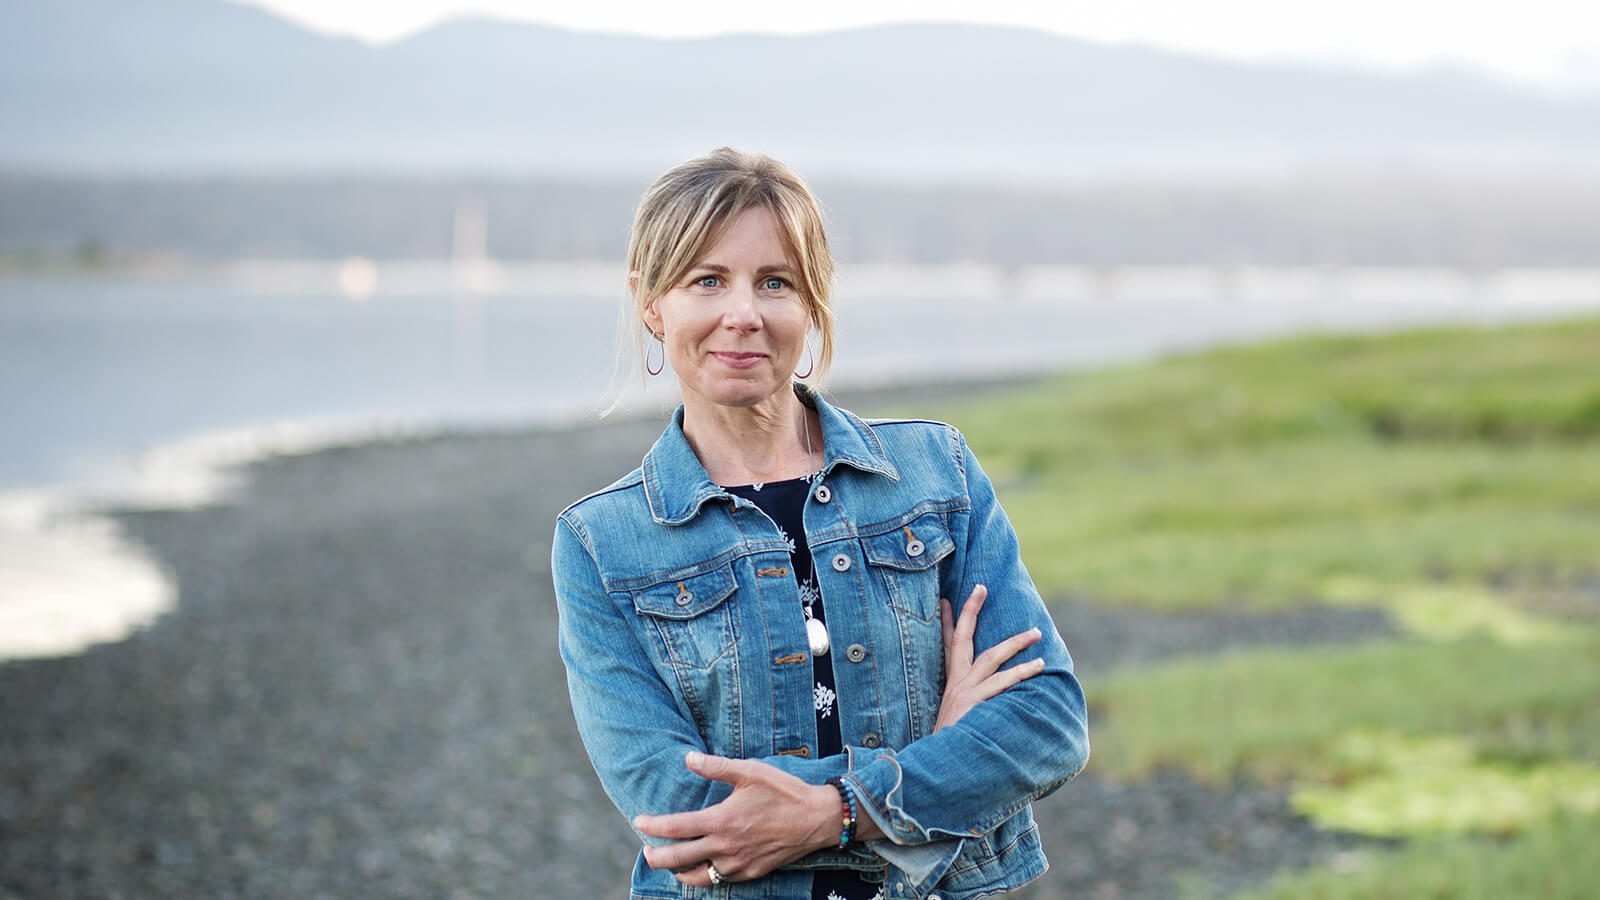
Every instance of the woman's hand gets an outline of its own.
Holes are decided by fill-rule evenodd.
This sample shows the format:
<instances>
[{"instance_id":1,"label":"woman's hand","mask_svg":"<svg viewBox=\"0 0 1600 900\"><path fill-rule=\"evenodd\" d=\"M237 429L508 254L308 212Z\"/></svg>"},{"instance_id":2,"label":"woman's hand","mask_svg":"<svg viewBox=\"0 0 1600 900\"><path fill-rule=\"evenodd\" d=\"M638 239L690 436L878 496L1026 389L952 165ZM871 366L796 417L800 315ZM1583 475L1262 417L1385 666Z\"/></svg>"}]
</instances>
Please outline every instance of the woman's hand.
<instances>
[{"instance_id":1,"label":"woman's hand","mask_svg":"<svg viewBox=\"0 0 1600 900\"><path fill-rule=\"evenodd\" d=\"M986 586L979 584L970 594L957 621L953 621L953 612L948 600L941 598L940 604L945 658L946 682L934 731L953 724L977 704L1043 671L1044 659L1037 659L1003 670L999 667L1023 650L1038 642L1042 635L1037 627L1012 636L990 648L974 659L974 637L978 614L987 596Z\"/></svg>"},{"instance_id":2,"label":"woman's hand","mask_svg":"<svg viewBox=\"0 0 1600 900\"><path fill-rule=\"evenodd\" d=\"M733 792L721 802L700 810L666 815L640 815L633 822L638 830L654 837L680 839L678 844L644 848L645 859L652 868L675 870L680 883L704 888L712 885L706 862L713 862L724 881L743 881L761 877L816 850L836 845L841 829L841 806L839 792L830 785L814 786L765 763L688 752L685 766L700 776L733 785ZM861 828L868 821L864 815L858 822L858 838L867 839Z\"/></svg>"}]
</instances>

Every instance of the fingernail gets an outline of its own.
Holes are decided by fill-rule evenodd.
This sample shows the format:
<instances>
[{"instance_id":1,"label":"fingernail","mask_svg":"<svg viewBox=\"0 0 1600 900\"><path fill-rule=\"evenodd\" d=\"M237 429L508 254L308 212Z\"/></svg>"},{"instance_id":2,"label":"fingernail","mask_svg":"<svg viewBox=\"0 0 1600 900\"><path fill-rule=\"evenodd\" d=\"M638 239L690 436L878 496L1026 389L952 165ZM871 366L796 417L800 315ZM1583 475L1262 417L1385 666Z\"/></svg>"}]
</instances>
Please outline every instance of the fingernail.
<instances>
[{"instance_id":1,"label":"fingernail","mask_svg":"<svg viewBox=\"0 0 1600 900\"><path fill-rule=\"evenodd\" d=\"M1042 670L1045 666L1045 660L1041 658L1032 661L1033 668Z\"/></svg>"},{"instance_id":2,"label":"fingernail","mask_svg":"<svg viewBox=\"0 0 1600 900\"><path fill-rule=\"evenodd\" d=\"M1035 627L1030 631L1036 636L1042 637L1042 631L1039 627Z\"/></svg>"},{"instance_id":3,"label":"fingernail","mask_svg":"<svg viewBox=\"0 0 1600 900\"><path fill-rule=\"evenodd\" d=\"M703 754L697 751L690 751L686 752L685 761L687 765L699 765L703 759Z\"/></svg>"}]
</instances>

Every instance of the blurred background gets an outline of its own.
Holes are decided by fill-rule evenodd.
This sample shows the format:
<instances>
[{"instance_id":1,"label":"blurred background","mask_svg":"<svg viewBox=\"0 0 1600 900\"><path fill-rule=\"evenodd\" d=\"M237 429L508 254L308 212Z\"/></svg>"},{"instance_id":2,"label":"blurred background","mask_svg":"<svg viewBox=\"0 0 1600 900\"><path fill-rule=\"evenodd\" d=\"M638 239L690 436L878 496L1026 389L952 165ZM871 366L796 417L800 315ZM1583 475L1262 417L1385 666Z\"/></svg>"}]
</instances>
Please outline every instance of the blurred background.
<instances>
[{"instance_id":1,"label":"blurred background","mask_svg":"<svg viewBox=\"0 0 1600 900\"><path fill-rule=\"evenodd\" d=\"M1600 447L1600 12L1573 0L1522 3L983 3L680 4L313 0L11 0L0 6L0 848L0 896L613 896L622 893L634 838L599 791L566 712L549 595L548 524L561 505L636 465L676 395L666 378L647 385L619 356L623 253L634 202L657 173L719 145L769 153L797 168L822 198L839 264L837 395L861 413L935 415L961 424L992 470L1091 694L1096 760L1080 781L1039 805L1052 870L1028 896L1593 896L1600 801ZM613 390L631 413L596 424Z\"/></svg>"}]
</instances>

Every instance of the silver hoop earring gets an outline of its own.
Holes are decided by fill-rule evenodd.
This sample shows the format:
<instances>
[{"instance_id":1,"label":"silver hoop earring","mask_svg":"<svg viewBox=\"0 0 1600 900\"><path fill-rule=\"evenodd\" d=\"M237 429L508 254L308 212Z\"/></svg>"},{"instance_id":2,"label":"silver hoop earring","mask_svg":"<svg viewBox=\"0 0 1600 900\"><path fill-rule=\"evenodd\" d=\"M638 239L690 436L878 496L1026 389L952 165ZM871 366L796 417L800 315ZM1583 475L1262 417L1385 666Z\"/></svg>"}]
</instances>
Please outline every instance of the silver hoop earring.
<instances>
[{"instance_id":1,"label":"silver hoop earring","mask_svg":"<svg viewBox=\"0 0 1600 900\"><path fill-rule=\"evenodd\" d=\"M661 347L661 359L660 364L653 368L650 366L650 346L646 346L644 363L646 372L651 376L659 375L664 369L665 363L665 350L664 346L663 335L652 332L651 333L656 345Z\"/></svg>"},{"instance_id":2,"label":"silver hoop earring","mask_svg":"<svg viewBox=\"0 0 1600 900\"><path fill-rule=\"evenodd\" d=\"M811 376L814 370L815 364L810 343L806 341L808 365L807 371L804 374L796 373L796 377L802 380Z\"/></svg>"}]
</instances>

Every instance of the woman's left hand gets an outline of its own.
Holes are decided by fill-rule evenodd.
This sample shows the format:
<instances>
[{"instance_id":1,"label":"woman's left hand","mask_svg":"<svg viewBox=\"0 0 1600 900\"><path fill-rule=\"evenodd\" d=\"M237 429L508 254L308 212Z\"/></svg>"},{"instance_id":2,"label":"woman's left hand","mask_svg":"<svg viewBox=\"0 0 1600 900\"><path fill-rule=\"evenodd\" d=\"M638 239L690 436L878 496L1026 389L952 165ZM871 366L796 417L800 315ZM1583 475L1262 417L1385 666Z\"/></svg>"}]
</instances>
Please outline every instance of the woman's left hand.
<instances>
[{"instance_id":1,"label":"woman's left hand","mask_svg":"<svg viewBox=\"0 0 1600 900\"><path fill-rule=\"evenodd\" d=\"M811 852L835 844L839 836L840 802L837 790L829 785L813 786L766 763L689 752L684 759L687 767L700 776L733 785L733 792L721 802L700 810L664 815L640 815L633 822L638 830L653 837L679 839L680 843L644 848L645 859L652 868L674 870L680 883L704 888L712 884L706 863L713 862L724 881L742 881L758 878Z\"/></svg>"},{"instance_id":2,"label":"woman's left hand","mask_svg":"<svg viewBox=\"0 0 1600 900\"><path fill-rule=\"evenodd\" d=\"M946 682L935 726L936 732L957 722L974 706L1043 671L1044 660L1039 658L1005 669L999 668L1017 654L1040 641L1043 633L1037 627L1011 636L974 657L974 639L979 613L987 597L987 588L979 583L968 597L958 618L954 618L949 600L941 599L941 621L945 658Z\"/></svg>"}]
</instances>

